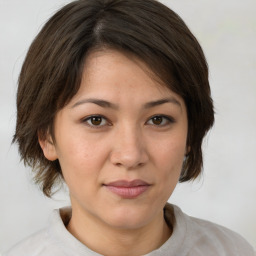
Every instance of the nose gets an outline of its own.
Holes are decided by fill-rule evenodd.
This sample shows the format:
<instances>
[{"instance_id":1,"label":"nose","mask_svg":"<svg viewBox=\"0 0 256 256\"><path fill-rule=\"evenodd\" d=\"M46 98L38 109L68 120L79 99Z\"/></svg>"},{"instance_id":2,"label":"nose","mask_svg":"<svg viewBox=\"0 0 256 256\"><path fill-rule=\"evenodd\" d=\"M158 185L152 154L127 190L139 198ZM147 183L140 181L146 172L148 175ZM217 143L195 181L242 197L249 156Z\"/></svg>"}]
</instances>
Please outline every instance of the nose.
<instances>
[{"instance_id":1,"label":"nose","mask_svg":"<svg viewBox=\"0 0 256 256\"><path fill-rule=\"evenodd\" d=\"M129 127L130 128L120 129L120 131L116 133L113 143L112 151L110 157L112 164L122 167L128 170L136 169L141 166L145 165L149 158L146 148L146 143L139 128L133 128Z\"/></svg>"}]
</instances>

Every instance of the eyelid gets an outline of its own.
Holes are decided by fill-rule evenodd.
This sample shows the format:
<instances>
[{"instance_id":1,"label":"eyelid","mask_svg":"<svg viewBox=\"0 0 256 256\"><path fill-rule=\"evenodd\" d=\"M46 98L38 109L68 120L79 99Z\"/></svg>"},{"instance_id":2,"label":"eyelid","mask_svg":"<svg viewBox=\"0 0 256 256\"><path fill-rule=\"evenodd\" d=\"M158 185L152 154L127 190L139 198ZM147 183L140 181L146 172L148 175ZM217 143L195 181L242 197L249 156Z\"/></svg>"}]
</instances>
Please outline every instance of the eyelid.
<instances>
[{"instance_id":1,"label":"eyelid","mask_svg":"<svg viewBox=\"0 0 256 256\"><path fill-rule=\"evenodd\" d=\"M157 114L152 116L151 116L146 123L146 124L155 117L160 117L166 120L167 120L168 123L166 124L162 124L158 125L154 124L149 124L151 125L161 127L163 127L170 124L175 123L175 119L172 117L167 115L161 114Z\"/></svg>"},{"instance_id":2,"label":"eyelid","mask_svg":"<svg viewBox=\"0 0 256 256\"><path fill-rule=\"evenodd\" d=\"M112 125L111 124L109 120L109 119L104 116L100 114L92 114L94 115L90 115L83 118L81 120L82 123L86 123L84 124L91 128L95 128L97 129L102 128L108 126ZM101 125L97 125L89 124L88 121L92 118L94 117L100 117L101 119L106 121L106 124Z\"/></svg>"},{"instance_id":3,"label":"eyelid","mask_svg":"<svg viewBox=\"0 0 256 256\"><path fill-rule=\"evenodd\" d=\"M108 118L107 119L104 115L98 114L94 114L87 116L81 119L82 120L80 121L86 125L91 128L95 128L97 129L112 125ZM175 119L171 116L162 114L156 114L152 116L146 121L146 125L147 124L158 127L163 127L169 125L173 123L175 123ZM103 124L98 125L94 125L87 122L94 117L100 117L103 121L104 119L106 123L102 125ZM168 123L163 124L159 124L159 125L153 123L149 124L149 122L155 117L160 117Z\"/></svg>"}]
</instances>

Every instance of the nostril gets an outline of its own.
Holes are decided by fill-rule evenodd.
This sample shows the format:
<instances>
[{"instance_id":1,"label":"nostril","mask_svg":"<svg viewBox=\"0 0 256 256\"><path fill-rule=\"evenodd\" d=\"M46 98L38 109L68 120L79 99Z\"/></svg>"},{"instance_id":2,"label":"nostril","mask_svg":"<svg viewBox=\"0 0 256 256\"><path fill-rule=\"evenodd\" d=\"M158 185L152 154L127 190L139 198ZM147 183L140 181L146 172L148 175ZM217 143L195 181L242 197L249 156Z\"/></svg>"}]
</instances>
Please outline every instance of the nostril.
<instances>
[{"instance_id":1,"label":"nostril","mask_svg":"<svg viewBox=\"0 0 256 256\"><path fill-rule=\"evenodd\" d=\"M127 141L120 140L117 144L115 144L111 151L109 156L110 158L111 163L119 167L123 167L127 169L132 169L143 166L147 162L149 157L147 151L142 147L142 143L135 142L135 138L134 138Z\"/></svg>"}]
</instances>

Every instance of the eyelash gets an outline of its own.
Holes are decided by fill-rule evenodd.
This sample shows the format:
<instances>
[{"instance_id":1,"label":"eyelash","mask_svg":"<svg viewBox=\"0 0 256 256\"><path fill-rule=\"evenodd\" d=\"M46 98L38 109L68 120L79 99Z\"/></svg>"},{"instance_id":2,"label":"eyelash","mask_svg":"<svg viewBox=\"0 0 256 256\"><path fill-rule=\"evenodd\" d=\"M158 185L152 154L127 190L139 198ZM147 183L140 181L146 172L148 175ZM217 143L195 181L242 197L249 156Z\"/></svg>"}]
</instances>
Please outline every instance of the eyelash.
<instances>
[{"instance_id":1,"label":"eyelash","mask_svg":"<svg viewBox=\"0 0 256 256\"><path fill-rule=\"evenodd\" d=\"M173 118L169 116L158 114L159 115L155 115L150 118L147 122L148 123L149 121L153 121L154 118L161 118L163 122L163 120L165 120L165 124L155 124L153 123L149 125L151 125L160 127L164 127L175 122L174 118Z\"/></svg>"},{"instance_id":2,"label":"eyelash","mask_svg":"<svg viewBox=\"0 0 256 256\"><path fill-rule=\"evenodd\" d=\"M81 121L90 127L94 128L98 129L96 128L101 128L105 126L110 126L111 124L108 120L108 119L101 115L94 115L87 117ZM106 123L107 124L102 124L104 125L100 124L98 125L92 124L93 117L94 118L99 118L101 119L101 123L103 119Z\"/></svg>"},{"instance_id":3,"label":"eyelash","mask_svg":"<svg viewBox=\"0 0 256 256\"><path fill-rule=\"evenodd\" d=\"M94 115L87 117L81 121L83 122L81 123L85 123L90 127L98 129L107 126L111 126L111 124L109 120L105 117L101 115ZM170 124L175 122L175 121L172 117L164 115L158 114L159 115L155 115L151 117L150 117L146 123L146 124L152 121L152 123L148 125L150 125L158 127L164 127ZM154 124L153 121L154 118L161 118L161 123L159 124ZM97 118L101 119L98 121L101 122L97 125L92 123L93 119L97 119ZM103 125L101 124L102 120L104 120L104 124ZM163 123L162 125L162 121L165 121L164 125Z\"/></svg>"}]
</instances>

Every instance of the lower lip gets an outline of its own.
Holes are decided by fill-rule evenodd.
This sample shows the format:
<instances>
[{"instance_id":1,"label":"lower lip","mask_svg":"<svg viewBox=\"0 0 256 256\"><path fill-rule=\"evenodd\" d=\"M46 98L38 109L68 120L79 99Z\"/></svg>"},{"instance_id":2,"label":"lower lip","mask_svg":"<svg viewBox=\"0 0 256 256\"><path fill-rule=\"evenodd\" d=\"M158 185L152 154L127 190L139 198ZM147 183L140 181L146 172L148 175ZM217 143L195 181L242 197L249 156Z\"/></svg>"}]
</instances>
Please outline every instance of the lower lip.
<instances>
[{"instance_id":1,"label":"lower lip","mask_svg":"<svg viewBox=\"0 0 256 256\"><path fill-rule=\"evenodd\" d=\"M108 186L106 186L106 188L115 194L123 198L127 199L131 199L136 198L138 197L149 189L149 186L147 185L142 185L144 186L126 187Z\"/></svg>"}]
</instances>

